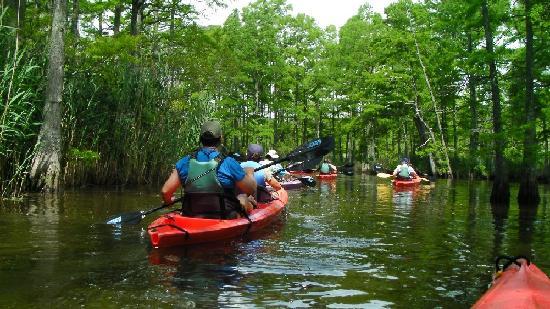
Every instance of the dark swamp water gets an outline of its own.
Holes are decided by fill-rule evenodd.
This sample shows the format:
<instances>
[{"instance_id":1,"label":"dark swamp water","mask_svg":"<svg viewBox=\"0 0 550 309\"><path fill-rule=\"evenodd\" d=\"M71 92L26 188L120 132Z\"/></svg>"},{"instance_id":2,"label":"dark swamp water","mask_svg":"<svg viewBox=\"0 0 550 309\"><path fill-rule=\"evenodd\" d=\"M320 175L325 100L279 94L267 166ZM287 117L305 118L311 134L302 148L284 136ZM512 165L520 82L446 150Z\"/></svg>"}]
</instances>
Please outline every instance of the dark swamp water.
<instances>
[{"instance_id":1,"label":"dark swamp water","mask_svg":"<svg viewBox=\"0 0 550 309\"><path fill-rule=\"evenodd\" d=\"M490 183L439 180L434 186L425 185L413 191L395 192L387 180L358 175L353 177L342 176L335 182L321 182L314 188L289 191L289 204L280 221L259 233L228 242L164 250L151 250L145 229L155 215L148 216L141 225L122 227L110 226L103 223L109 216L128 211L149 209L159 204L157 189L145 190L65 192L57 198L40 195L30 195L20 202L3 202L0 208L0 232L3 237L0 247L0 308L68 307L117 308L228 308L232 307L249 308L468 308L485 291L490 281L495 257L500 254L527 255L546 273L550 274L550 187L541 187L542 201L536 210L523 211L513 202L508 209L492 209L489 203ZM518 187L512 187L512 195L516 196Z\"/></svg>"}]
</instances>

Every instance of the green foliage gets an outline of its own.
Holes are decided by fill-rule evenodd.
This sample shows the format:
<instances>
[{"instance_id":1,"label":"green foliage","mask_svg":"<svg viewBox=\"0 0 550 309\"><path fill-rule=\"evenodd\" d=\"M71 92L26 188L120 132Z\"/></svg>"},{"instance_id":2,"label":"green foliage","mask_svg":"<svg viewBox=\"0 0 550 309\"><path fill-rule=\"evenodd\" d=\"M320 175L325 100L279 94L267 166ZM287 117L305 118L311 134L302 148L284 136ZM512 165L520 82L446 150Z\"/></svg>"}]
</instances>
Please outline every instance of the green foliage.
<instances>
[{"instance_id":1,"label":"green foliage","mask_svg":"<svg viewBox=\"0 0 550 309\"><path fill-rule=\"evenodd\" d=\"M143 7L139 35L130 35L131 6L125 1L79 2L81 37L67 36L66 47L63 129L65 183L71 185L96 184L130 184L162 181L178 158L197 147L199 126L206 119L215 118L223 122L225 145L229 150L243 151L249 143L258 142L283 154L317 135L336 135L337 141L333 157L338 164L348 160L368 163L381 162L390 168L401 155L411 156L422 170L428 171L428 157L434 158L438 174L445 174L445 151L438 136L442 134L449 149L454 171L461 176L470 173L486 177L492 173L493 141L489 84L480 1L399 1L389 6L385 18L363 5L338 31L334 26L322 30L312 18L303 14L293 15L285 0L258 0L231 14L222 26L199 27L192 22L197 10L190 4L154 0ZM18 194L24 186L40 119L45 54L51 17L48 6L41 2L28 7L17 53L14 28L0 27L0 93L2 118L0 140L2 195ZM492 24L498 41L497 52L503 103L504 135L508 142L505 155L512 168L518 169L523 147L524 49L521 43L525 31L522 16L522 2L514 6L507 0L490 1ZM539 104L537 130L539 143L547 143L550 113L547 109L550 59L547 36L548 12L542 1L534 1L531 13L535 30L535 100ZM439 133L431 96L420 65L415 41L429 81L443 125ZM107 24L112 24L115 6L122 6L121 31L115 36ZM470 101L470 82L476 90L475 102ZM100 14L104 18L103 33L97 31ZM435 141L430 138L428 128L436 135ZM472 138L477 139L477 147L472 147ZM207 1L215 7L221 1ZM539 168L545 163L540 155Z\"/></svg>"}]
</instances>

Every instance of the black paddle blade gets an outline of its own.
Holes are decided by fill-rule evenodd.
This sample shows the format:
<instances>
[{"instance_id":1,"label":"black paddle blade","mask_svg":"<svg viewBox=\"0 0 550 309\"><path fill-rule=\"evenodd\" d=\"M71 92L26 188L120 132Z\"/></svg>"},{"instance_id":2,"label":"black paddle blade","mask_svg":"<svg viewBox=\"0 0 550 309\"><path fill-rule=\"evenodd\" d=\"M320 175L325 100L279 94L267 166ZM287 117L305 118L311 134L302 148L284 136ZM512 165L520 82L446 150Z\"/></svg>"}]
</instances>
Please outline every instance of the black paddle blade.
<instances>
[{"instance_id":1,"label":"black paddle blade","mask_svg":"<svg viewBox=\"0 0 550 309\"><path fill-rule=\"evenodd\" d=\"M112 217L108 220L107 220L106 224L117 225L127 224L128 225L135 225L139 223L140 223L144 216L142 211L138 211L134 212L126 213Z\"/></svg>"},{"instance_id":2,"label":"black paddle blade","mask_svg":"<svg viewBox=\"0 0 550 309\"><path fill-rule=\"evenodd\" d=\"M331 135L327 137L317 138L306 143L296 149L287 156L288 159L292 161L302 161L302 162L314 159L325 155L332 151L334 147L334 139Z\"/></svg>"},{"instance_id":3,"label":"black paddle blade","mask_svg":"<svg viewBox=\"0 0 550 309\"><path fill-rule=\"evenodd\" d=\"M323 137L312 140L304 144L296 149L287 156L288 160L297 161L306 161L323 156L330 152L334 149L334 137L330 136L326 136L328 137Z\"/></svg>"},{"instance_id":4,"label":"black paddle blade","mask_svg":"<svg viewBox=\"0 0 550 309\"><path fill-rule=\"evenodd\" d=\"M287 167L287 170L292 171L299 171L312 170L317 168L320 164L323 159L322 155L321 157L315 157L309 160L308 160L301 162L297 162Z\"/></svg>"},{"instance_id":5,"label":"black paddle blade","mask_svg":"<svg viewBox=\"0 0 550 309\"><path fill-rule=\"evenodd\" d=\"M316 184L316 182L314 178L310 176L304 176L306 177L302 177L298 178L303 184L310 187L314 187Z\"/></svg>"}]
</instances>

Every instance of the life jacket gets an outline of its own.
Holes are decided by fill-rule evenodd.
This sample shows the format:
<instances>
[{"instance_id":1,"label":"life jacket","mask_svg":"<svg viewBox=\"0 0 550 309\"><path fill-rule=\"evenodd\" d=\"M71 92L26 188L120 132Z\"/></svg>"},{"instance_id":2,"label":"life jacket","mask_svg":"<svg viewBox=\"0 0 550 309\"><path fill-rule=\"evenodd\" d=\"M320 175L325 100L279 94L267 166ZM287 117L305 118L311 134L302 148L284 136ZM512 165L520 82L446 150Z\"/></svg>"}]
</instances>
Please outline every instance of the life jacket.
<instances>
[{"instance_id":1,"label":"life jacket","mask_svg":"<svg viewBox=\"0 0 550 309\"><path fill-rule=\"evenodd\" d=\"M401 166L400 164L400 169L399 174L398 172L399 177L406 178L410 178L409 168L407 164L402 164Z\"/></svg>"},{"instance_id":2,"label":"life jacket","mask_svg":"<svg viewBox=\"0 0 550 309\"><path fill-rule=\"evenodd\" d=\"M270 193L266 188L267 184L266 182L264 170L254 171L254 177L256 181L257 185L256 197L255 198L257 202L267 202L273 199ZM254 161L248 161L240 163L243 168L253 168L255 169L263 165L259 163Z\"/></svg>"},{"instance_id":3,"label":"life jacket","mask_svg":"<svg viewBox=\"0 0 550 309\"><path fill-rule=\"evenodd\" d=\"M189 162L187 179L184 184L184 190L185 192L182 211L184 215L192 217L215 218L219 218L223 219L235 217L237 212L240 211L240 204L237 199L233 188L223 188L217 177L218 170L225 158L219 154L214 158L205 162L198 162L197 157L198 151L191 155Z\"/></svg>"},{"instance_id":4,"label":"life jacket","mask_svg":"<svg viewBox=\"0 0 550 309\"><path fill-rule=\"evenodd\" d=\"M322 163L320 167L320 173L323 174L329 174L330 172L330 167L328 163Z\"/></svg>"}]
</instances>

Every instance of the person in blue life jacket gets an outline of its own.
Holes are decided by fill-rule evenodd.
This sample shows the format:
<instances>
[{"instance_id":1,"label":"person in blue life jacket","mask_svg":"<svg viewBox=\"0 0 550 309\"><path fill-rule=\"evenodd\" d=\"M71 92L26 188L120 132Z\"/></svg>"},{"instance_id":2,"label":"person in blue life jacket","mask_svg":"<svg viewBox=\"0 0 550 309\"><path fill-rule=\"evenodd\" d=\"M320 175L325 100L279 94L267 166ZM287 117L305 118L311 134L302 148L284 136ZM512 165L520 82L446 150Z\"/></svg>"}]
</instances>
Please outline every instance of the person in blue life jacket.
<instances>
[{"instance_id":1,"label":"person in blue life jacket","mask_svg":"<svg viewBox=\"0 0 550 309\"><path fill-rule=\"evenodd\" d=\"M263 202L271 200L271 195L267 192L266 187L268 185L276 191L281 189L281 185L273 176L271 171L268 167L267 169L260 170L254 173L254 177L258 186L257 191L255 198L256 202ZM254 169L264 165L259 163L263 155L263 149L261 145L255 144L249 144L247 151L247 161L241 163L242 168L250 168Z\"/></svg>"},{"instance_id":2,"label":"person in blue life jacket","mask_svg":"<svg viewBox=\"0 0 550 309\"><path fill-rule=\"evenodd\" d=\"M200 141L202 145L197 151L180 159L161 189L161 195L165 204L171 203L174 199L174 192L182 185L184 193L182 212L184 215L193 217L231 219L237 218L251 211L254 207L245 195L255 195L256 189L256 183L252 169L245 170L233 157L226 157L218 150L223 140L222 132L220 123L216 121L207 121L201 126ZM237 196L236 190L245 194Z\"/></svg>"},{"instance_id":3,"label":"person in blue life jacket","mask_svg":"<svg viewBox=\"0 0 550 309\"><path fill-rule=\"evenodd\" d=\"M395 170L393 172L393 176L399 179L409 180L418 177L415 171L410 164L410 163L409 159L405 157L401 160L401 164L397 166Z\"/></svg>"},{"instance_id":4,"label":"person in blue life jacket","mask_svg":"<svg viewBox=\"0 0 550 309\"><path fill-rule=\"evenodd\" d=\"M335 165L333 165L329 159L325 159L323 163L320 165L319 169L319 173L322 174L332 174L337 173L337 169Z\"/></svg>"},{"instance_id":5,"label":"person in blue life jacket","mask_svg":"<svg viewBox=\"0 0 550 309\"><path fill-rule=\"evenodd\" d=\"M288 173L279 162L278 164L273 165L269 168L273 176L279 181L285 178L285 177ZM280 157L279 156L276 150L272 149L266 153L265 158L265 159L259 162L262 165L266 165L270 164Z\"/></svg>"}]
</instances>

